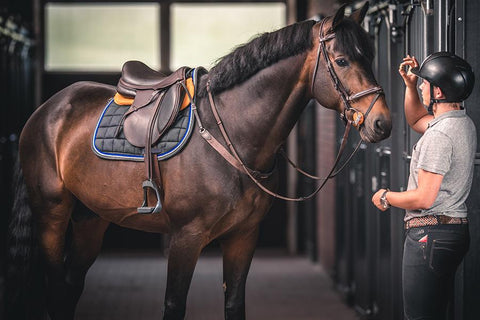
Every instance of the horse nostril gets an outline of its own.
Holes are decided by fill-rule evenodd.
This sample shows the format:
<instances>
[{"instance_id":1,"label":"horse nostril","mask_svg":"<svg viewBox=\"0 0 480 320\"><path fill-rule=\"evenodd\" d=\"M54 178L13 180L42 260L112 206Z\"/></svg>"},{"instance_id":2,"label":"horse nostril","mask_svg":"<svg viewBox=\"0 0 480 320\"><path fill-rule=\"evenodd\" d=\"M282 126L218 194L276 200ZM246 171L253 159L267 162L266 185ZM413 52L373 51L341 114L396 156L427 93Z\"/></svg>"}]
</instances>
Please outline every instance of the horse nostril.
<instances>
[{"instance_id":1,"label":"horse nostril","mask_svg":"<svg viewBox=\"0 0 480 320\"><path fill-rule=\"evenodd\" d=\"M374 129L377 134L384 136L389 136L391 129L391 125L389 121L386 121L382 119L379 119L375 121L374 125Z\"/></svg>"}]
</instances>

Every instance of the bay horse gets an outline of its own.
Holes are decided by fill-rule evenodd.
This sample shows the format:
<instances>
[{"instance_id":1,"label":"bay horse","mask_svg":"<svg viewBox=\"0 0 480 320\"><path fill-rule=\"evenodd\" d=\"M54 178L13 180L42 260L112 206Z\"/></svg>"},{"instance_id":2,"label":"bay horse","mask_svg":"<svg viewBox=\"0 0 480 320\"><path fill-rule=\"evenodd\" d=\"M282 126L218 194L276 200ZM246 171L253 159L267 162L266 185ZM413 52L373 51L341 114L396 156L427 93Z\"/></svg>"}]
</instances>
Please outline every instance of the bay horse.
<instances>
[{"instance_id":1,"label":"bay horse","mask_svg":"<svg viewBox=\"0 0 480 320\"><path fill-rule=\"evenodd\" d=\"M86 273L99 254L104 233L110 223L143 231L169 234L168 269L163 320L185 318L187 295L196 263L202 249L214 239L218 239L223 255L224 319L245 319L245 286L259 231L259 224L271 205L274 198L259 188L246 173L233 167L195 131L181 153L160 163L163 208L158 214L138 214L137 207L143 200L140 186L145 177L143 163L129 161L116 161L101 159L92 152L91 139L97 120L107 102L115 93L115 87L91 82L78 82L58 92L37 109L26 123L20 137L19 152L20 171L11 225L10 268L8 292L11 319L44 319L47 312L52 320L73 319L76 305L83 289ZM261 35L221 59L211 70L199 78L197 108L204 127L220 141L222 134L213 115L208 97L210 92L224 126L239 156L248 167L269 175L260 182L266 189L275 190L278 182L278 173L274 164L277 152L288 136L308 102L313 98L324 107L338 111L350 122L355 112L366 116L357 128L363 141L375 143L390 136L391 122L389 110L371 69L374 53L371 40L360 24L368 9L368 4L346 17L342 6L335 15L318 22L307 21L294 24L274 32Z\"/></svg>"}]
</instances>

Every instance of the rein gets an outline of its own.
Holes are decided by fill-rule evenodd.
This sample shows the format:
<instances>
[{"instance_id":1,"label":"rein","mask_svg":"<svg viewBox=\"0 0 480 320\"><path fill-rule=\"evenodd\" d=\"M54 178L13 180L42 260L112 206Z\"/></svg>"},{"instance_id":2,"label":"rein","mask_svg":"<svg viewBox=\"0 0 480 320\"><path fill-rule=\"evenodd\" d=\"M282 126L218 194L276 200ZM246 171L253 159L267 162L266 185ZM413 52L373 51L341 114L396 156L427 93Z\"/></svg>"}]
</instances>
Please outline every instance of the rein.
<instances>
[{"instance_id":1,"label":"rein","mask_svg":"<svg viewBox=\"0 0 480 320\"><path fill-rule=\"evenodd\" d=\"M359 129L381 94L383 94L383 89L378 86L364 90L358 93L350 95L341 82L337 75L329 58L325 42L335 38L335 34L332 32L324 36L323 29L326 19L323 19L320 26L319 37L319 45L317 53L315 68L313 74L311 91L313 96L314 90L314 86L319 64L321 54L323 55L332 81L343 102L345 107L341 115L342 120L345 122L346 127L338 153L334 163L329 173L323 178L311 175L301 170L282 152L289 163L299 172L310 178L323 181L312 193L306 196L294 198L284 196L270 190L261 184L259 179L264 179L269 177L271 173L262 173L247 167L237 153L226 131L217 109L210 87L210 81L207 82L207 88L209 103L217 124L230 152L205 128L203 126L199 116L194 100L190 97L192 104L192 108L200 128L199 132L204 139L226 160L234 167L238 170L246 173L253 182L262 190L266 193L276 198L288 201L294 201L298 202L307 200L313 198L324 186L329 179L335 177L348 163L358 149L362 142L361 139L353 152L339 169L335 170L343 154L352 124L355 128ZM353 108L350 104L350 102L375 93L376 94L365 114ZM351 111L354 112L352 116L353 121L349 120L346 113Z\"/></svg>"}]
</instances>

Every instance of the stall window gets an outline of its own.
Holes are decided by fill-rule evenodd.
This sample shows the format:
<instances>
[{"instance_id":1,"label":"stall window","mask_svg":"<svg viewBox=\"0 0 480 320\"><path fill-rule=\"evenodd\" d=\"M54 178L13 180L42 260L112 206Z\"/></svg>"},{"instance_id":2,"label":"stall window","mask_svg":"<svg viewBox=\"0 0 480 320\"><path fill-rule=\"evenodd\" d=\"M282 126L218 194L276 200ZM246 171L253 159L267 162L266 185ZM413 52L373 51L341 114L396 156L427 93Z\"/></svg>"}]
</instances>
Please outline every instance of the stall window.
<instances>
[{"instance_id":1,"label":"stall window","mask_svg":"<svg viewBox=\"0 0 480 320\"><path fill-rule=\"evenodd\" d=\"M170 68L175 69L183 65L211 67L217 59L229 53L232 49L241 44L247 42L253 37L260 33L273 31L286 25L286 3L273 3L173 3L170 10L171 22L171 43Z\"/></svg>"},{"instance_id":2,"label":"stall window","mask_svg":"<svg viewBox=\"0 0 480 320\"><path fill-rule=\"evenodd\" d=\"M140 60L153 68L165 71L174 70L183 65L211 67L218 59L227 54L237 46L247 42L258 34L275 30L286 25L287 7L285 2L268 1L259 3L255 2L204 2L200 1L184 2L173 2L169 5L159 1L138 3L107 1L99 3L91 2L54 2L45 3L45 55L44 64L46 72L118 72L126 60Z\"/></svg>"},{"instance_id":3,"label":"stall window","mask_svg":"<svg viewBox=\"0 0 480 320\"><path fill-rule=\"evenodd\" d=\"M47 3L45 7L45 71L120 71L122 65L125 61L134 59L142 61L154 68L160 68L160 5L155 3Z\"/></svg>"}]
</instances>

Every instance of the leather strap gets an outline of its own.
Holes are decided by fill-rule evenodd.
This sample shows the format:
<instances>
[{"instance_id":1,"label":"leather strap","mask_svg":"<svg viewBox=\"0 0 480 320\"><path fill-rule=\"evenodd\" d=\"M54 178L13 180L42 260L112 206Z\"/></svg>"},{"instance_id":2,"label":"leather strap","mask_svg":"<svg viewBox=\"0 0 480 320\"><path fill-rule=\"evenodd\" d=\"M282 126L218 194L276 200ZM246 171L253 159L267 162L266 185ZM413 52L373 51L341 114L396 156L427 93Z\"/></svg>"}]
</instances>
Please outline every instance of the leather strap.
<instances>
[{"instance_id":1,"label":"leather strap","mask_svg":"<svg viewBox=\"0 0 480 320\"><path fill-rule=\"evenodd\" d=\"M334 171L344 151L352 123L349 121L346 126L340 149L333 166L329 173L321 184L317 187L315 191L306 196L294 198L281 195L270 190L264 186L258 181L258 177L254 176L255 171L248 168L243 162L236 151L227 134L217 110L210 88L209 81L207 84L207 90L209 97L210 106L223 137L227 144L231 152L230 154L210 133L205 134L206 130L203 126L200 130L202 137L223 157L237 169L246 173L253 182L262 190L273 197L289 201L296 201L296 202L308 200L315 196L324 186ZM238 164L240 164L240 168L238 168Z\"/></svg>"},{"instance_id":2,"label":"leather strap","mask_svg":"<svg viewBox=\"0 0 480 320\"><path fill-rule=\"evenodd\" d=\"M324 25L328 18L324 18L320 23L319 32L319 43L317 51L316 61L312 78L311 89L311 93L313 96L315 86L314 86L321 55L322 55L325 61L327 69L335 89L338 93L343 101L344 107L341 117L345 122L349 121L347 117L346 113L350 111L354 111L354 114L357 114L357 119L366 118L362 113L351 106L350 102L370 94L376 93L377 95L383 94L383 90L379 85L354 94L350 94L341 81L336 73L327 51L326 42L335 38L335 33L330 28L325 35L324 30ZM354 120L353 124L355 128L359 128L363 121ZM378 96L374 100L378 99Z\"/></svg>"}]
</instances>

